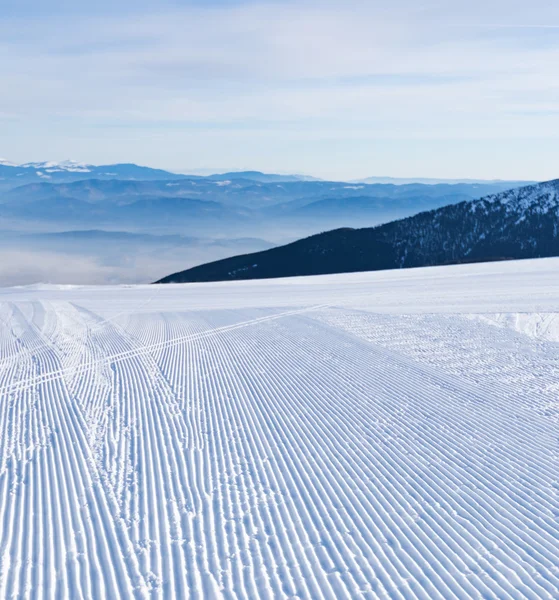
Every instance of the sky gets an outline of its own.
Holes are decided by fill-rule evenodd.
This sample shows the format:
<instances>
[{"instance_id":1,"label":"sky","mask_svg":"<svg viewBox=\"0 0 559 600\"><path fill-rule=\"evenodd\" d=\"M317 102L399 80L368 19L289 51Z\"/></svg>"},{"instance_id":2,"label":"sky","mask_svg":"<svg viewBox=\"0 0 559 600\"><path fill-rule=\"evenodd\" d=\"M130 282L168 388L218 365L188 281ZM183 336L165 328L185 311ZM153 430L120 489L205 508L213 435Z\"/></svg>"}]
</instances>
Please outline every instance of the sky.
<instances>
[{"instance_id":1,"label":"sky","mask_svg":"<svg viewBox=\"0 0 559 600\"><path fill-rule=\"evenodd\" d=\"M559 3L554 0L412 0L248 1L99 0L86 3L75 0L0 0L0 156L15 162L73 159L96 164L131 162L177 171L256 169L269 172L304 173L330 179L353 179L370 176L508 179L559 179Z\"/></svg>"}]
</instances>

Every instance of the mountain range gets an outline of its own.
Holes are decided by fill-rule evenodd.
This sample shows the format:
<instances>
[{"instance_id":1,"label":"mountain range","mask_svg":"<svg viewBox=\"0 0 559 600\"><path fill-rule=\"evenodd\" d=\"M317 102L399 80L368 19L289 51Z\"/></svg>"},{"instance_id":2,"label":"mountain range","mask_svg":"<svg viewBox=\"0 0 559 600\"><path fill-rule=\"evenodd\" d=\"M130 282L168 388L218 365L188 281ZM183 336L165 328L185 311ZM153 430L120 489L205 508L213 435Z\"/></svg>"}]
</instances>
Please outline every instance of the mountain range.
<instances>
[{"instance_id":1,"label":"mountain range","mask_svg":"<svg viewBox=\"0 0 559 600\"><path fill-rule=\"evenodd\" d=\"M475 179L458 179L432 178L420 177L414 178L392 177L383 177L375 176L362 179L355 180L356 183L367 183L371 184L378 183L391 183L401 185L412 183L437 184L458 184L462 183L469 184L495 184L504 183L504 180L495 179L491 180ZM525 181L521 180L513 181L510 180L506 182L510 188L537 183L533 181Z\"/></svg>"},{"instance_id":2,"label":"mountain range","mask_svg":"<svg viewBox=\"0 0 559 600\"><path fill-rule=\"evenodd\" d=\"M502 181L455 181L451 182L390 180L384 183L372 178L369 183L326 181L305 176L243 171L204 175L189 175L130 164L94 165L73 161L16 164L0 159L0 229L4 232L0 241L0 285L39 281L112 283L150 281L167 273L235 255L265 250L330 230L372 227L445 206L469 201L521 186L520 182ZM71 258L74 266L71 274L65 266Z\"/></svg>"},{"instance_id":3,"label":"mountain range","mask_svg":"<svg viewBox=\"0 0 559 600\"><path fill-rule=\"evenodd\" d=\"M164 277L157 283L169 283L253 279L429 266L464 262L532 258L559 255L559 180L509 190L474 200L464 201L375 227L357 229L343 228L316 235L282 246L259 252L234 257L202 265Z\"/></svg>"},{"instance_id":4,"label":"mountain range","mask_svg":"<svg viewBox=\"0 0 559 600\"><path fill-rule=\"evenodd\" d=\"M405 184L349 184L344 182L302 181L265 182L242 178L230 179L216 176L199 178L137 180L133 179L85 179L56 183L42 181L16 187L0 193L0 227L4 229L42 231L68 229L99 229L196 236L222 236L224 232L234 237L263 237L275 243L284 243L300 237L341 226L375 225L422 211L500 191L511 185L504 182L491 184ZM65 175L78 176L78 171L67 171Z\"/></svg>"},{"instance_id":5,"label":"mountain range","mask_svg":"<svg viewBox=\"0 0 559 600\"><path fill-rule=\"evenodd\" d=\"M205 179L216 181L229 181L243 179L265 183L278 182L317 181L312 177L301 175L268 174L257 171L238 171L206 176L184 174L128 163L104 165L93 165L72 160L58 162L52 161L31 162L18 164L0 158L0 191L12 189L19 186L37 182L62 183L81 181L85 179L130 181L177 180L186 179L190 180Z\"/></svg>"},{"instance_id":6,"label":"mountain range","mask_svg":"<svg viewBox=\"0 0 559 600\"><path fill-rule=\"evenodd\" d=\"M133 164L118 164L97 166L73 161L51 162L53 161L27 163L18 165L5 160L0 160L0 191L9 190L23 185L40 182L59 183L65 183L87 179L110 180L152 180L179 179L186 178L186 175L174 174L164 170L140 166Z\"/></svg>"}]
</instances>

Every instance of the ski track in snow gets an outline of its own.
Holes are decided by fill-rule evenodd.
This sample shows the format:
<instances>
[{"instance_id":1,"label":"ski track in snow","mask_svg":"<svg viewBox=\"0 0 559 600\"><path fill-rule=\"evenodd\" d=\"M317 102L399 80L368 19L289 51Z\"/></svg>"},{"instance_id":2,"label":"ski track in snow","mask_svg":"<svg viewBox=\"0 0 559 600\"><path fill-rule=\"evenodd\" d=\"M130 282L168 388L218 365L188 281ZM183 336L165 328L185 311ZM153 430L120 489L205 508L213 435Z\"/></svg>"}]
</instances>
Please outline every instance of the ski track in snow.
<instances>
[{"instance_id":1,"label":"ski track in snow","mask_svg":"<svg viewBox=\"0 0 559 600\"><path fill-rule=\"evenodd\" d=\"M549 260L263 282L126 288L12 289L0 290L0 598L282 598L559 599L559 346L554 332L559 296L555 278L559 261Z\"/></svg>"}]
</instances>

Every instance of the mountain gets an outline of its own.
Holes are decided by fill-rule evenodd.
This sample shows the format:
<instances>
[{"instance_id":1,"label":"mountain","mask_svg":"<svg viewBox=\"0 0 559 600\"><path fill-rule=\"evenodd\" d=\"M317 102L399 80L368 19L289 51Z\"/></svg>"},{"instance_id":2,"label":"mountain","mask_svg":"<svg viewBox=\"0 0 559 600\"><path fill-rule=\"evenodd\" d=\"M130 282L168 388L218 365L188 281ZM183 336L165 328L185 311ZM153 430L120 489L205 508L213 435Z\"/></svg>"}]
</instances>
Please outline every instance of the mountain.
<instances>
[{"instance_id":1,"label":"mountain","mask_svg":"<svg viewBox=\"0 0 559 600\"><path fill-rule=\"evenodd\" d=\"M355 229L337 229L265 251L230 258L203 265L165 277L159 283L253 279L428 266L465 262L529 258L559 255L559 179L491 195L477 200L461 202L373 228Z\"/></svg>"},{"instance_id":2,"label":"mountain","mask_svg":"<svg viewBox=\"0 0 559 600\"><path fill-rule=\"evenodd\" d=\"M68 183L86 179L135 181L194 180L206 179L221 182L242 180L264 183L279 183L305 181L316 181L311 177L300 175L289 175L267 174L257 171L249 171L231 172L206 176L173 173L165 170L151 168L130 163L103 165L93 165L72 160L30 162L22 164L16 164L6 159L0 159L0 191L7 190L27 184L40 182L59 183Z\"/></svg>"},{"instance_id":3,"label":"mountain","mask_svg":"<svg viewBox=\"0 0 559 600\"><path fill-rule=\"evenodd\" d=\"M218 250L222 255L226 251L252 251L270 249L274 245L259 238L228 238L214 239L175 235L159 235L118 231L92 230L77 230L72 231L33 233L25 233L9 231L0 231L0 247L13 247L13 242L17 242L20 247L60 251L75 250L82 253L105 255L115 254L115 261L120 250L140 252L145 252L152 249L160 252L168 250L185 249L190 252L194 249L205 249L210 248Z\"/></svg>"},{"instance_id":4,"label":"mountain","mask_svg":"<svg viewBox=\"0 0 559 600\"><path fill-rule=\"evenodd\" d=\"M0 222L4 228L32 231L63 229L85 229L89 228L150 233L178 233L194 236L222 236L224 231L234 237L239 237L233 228L244 236L244 232L251 220L242 209L226 206L216 202L187 197L141 195L110 199L103 198L91 201L71 196L51 195L39 200L26 200L19 203L11 202L0 205Z\"/></svg>"},{"instance_id":5,"label":"mountain","mask_svg":"<svg viewBox=\"0 0 559 600\"><path fill-rule=\"evenodd\" d=\"M95 166L75 161L49 162L34 162L17 165L4 159L0 161L0 191L13 189L20 186L39 182L60 183L65 183L87 179L109 180L113 179L124 180L167 180L193 179L197 177L177 174L163 170L140 166L133 164L119 164Z\"/></svg>"},{"instance_id":6,"label":"mountain","mask_svg":"<svg viewBox=\"0 0 559 600\"><path fill-rule=\"evenodd\" d=\"M537 183L534 181L511 180L507 181L497 179L493 180L473 179L455 179L433 178L409 178L387 177L378 177L370 177L354 181L357 183L362 183L373 184L377 183L386 184L391 183L397 185L404 185L416 183L433 185L438 184L488 184L488 185L504 183L511 187L518 187Z\"/></svg>"},{"instance_id":7,"label":"mountain","mask_svg":"<svg viewBox=\"0 0 559 600\"><path fill-rule=\"evenodd\" d=\"M456 201L478 198L488 194L500 192L511 187L504 184L458 184L454 185L442 184L437 185L413 184L396 186L392 184L353 185L342 182L302 181L263 183L245 179L223 180L207 178L171 180L99 179L89 177L78 181L57 183L42 181L20 186L0 194L0 204L18 204L39 201L55 197L69 197L89 202L129 203L140 196L175 197L187 197L218 202L226 205L267 210L266 216L280 216L316 202L347 198L373 198L379 207L383 202L414 208L414 201L421 199L418 209L433 208ZM435 199L436 205L430 204L429 198Z\"/></svg>"},{"instance_id":8,"label":"mountain","mask_svg":"<svg viewBox=\"0 0 559 600\"><path fill-rule=\"evenodd\" d=\"M252 170L217 173L207 175L179 173L128 163L123 163L104 165L94 165L73 160L28 162L19 165L6 159L0 158L0 191L27 184L39 182L65 183L87 179L108 180L112 179L141 181L168 180L206 180L222 182L236 182L240 180L256 183L285 183L314 182L333 183L306 175L265 173ZM420 183L429 185L442 184L475 184L499 186L503 189L527 184L531 182L492 180L494 181L464 179L460 180L423 178L369 177L351 183L356 184L391 184L397 186ZM334 183L343 185L348 183L339 181Z\"/></svg>"},{"instance_id":9,"label":"mountain","mask_svg":"<svg viewBox=\"0 0 559 600\"><path fill-rule=\"evenodd\" d=\"M0 228L34 231L73 229L101 229L211 237L221 237L225 231L229 237L264 237L276 244L281 244L322 231L342 227L373 226L420 212L502 191L502 184L489 185L475 184L436 185L414 184L396 186L391 184L355 185L342 182L300 181L263 183L246 179L224 180L206 178L170 180L102 179L87 179L58 183L40 181L0 192ZM131 176L134 170L125 172Z\"/></svg>"},{"instance_id":10,"label":"mountain","mask_svg":"<svg viewBox=\"0 0 559 600\"><path fill-rule=\"evenodd\" d=\"M91 172L95 167L91 165L72 160L59 161L61 162L52 161L30 162L19 165L19 167L44 171L49 173L62 172ZM8 161L4 161L6 165Z\"/></svg>"},{"instance_id":11,"label":"mountain","mask_svg":"<svg viewBox=\"0 0 559 600\"><path fill-rule=\"evenodd\" d=\"M222 181L243 179L265 183L284 182L307 181L321 181L318 179L313 177L301 175L290 175L268 174L257 171L236 171L234 172L228 172L220 174L215 174L208 176L208 179L218 181Z\"/></svg>"},{"instance_id":12,"label":"mountain","mask_svg":"<svg viewBox=\"0 0 559 600\"><path fill-rule=\"evenodd\" d=\"M458 192L441 196L409 192L409 195L393 196L336 196L309 202L308 199L297 200L289 203L274 206L267 212L280 216L280 210L283 216L296 220L317 220L318 222L335 221L341 226L350 226L348 219L358 223L365 219L374 219L380 214L391 217L388 220L410 215L423 210L436 208L449 204L471 199L470 195Z\"/></svg>"}]
</instances>

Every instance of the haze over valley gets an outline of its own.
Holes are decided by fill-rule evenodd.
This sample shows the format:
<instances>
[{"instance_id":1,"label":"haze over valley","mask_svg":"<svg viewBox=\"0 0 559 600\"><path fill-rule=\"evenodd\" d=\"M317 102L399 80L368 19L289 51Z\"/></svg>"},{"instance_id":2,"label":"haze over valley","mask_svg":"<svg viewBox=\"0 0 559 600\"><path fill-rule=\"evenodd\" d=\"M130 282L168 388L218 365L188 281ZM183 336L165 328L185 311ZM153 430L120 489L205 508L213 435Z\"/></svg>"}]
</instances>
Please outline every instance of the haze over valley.
<instances>
[{"instance_id":1,"label":"haze over valley","mask_svg":"<svg viewBox=\"0 0 559 600\"><path fill-rule=\"evenodd\" d=\"M73 161L30 163L19 166L4 160L0 167L0 285L22 285L41 282L72 284L148 283L176 271L231 256L263 250L335 228L373 226L420 212L502 191L526 183L510 181L432 183L375 183L324 181L305 176L266 174L254 171L225 173L206 176L190 176L129 164L107 165L99 167Z\"/></svg>"}]
</instances>

